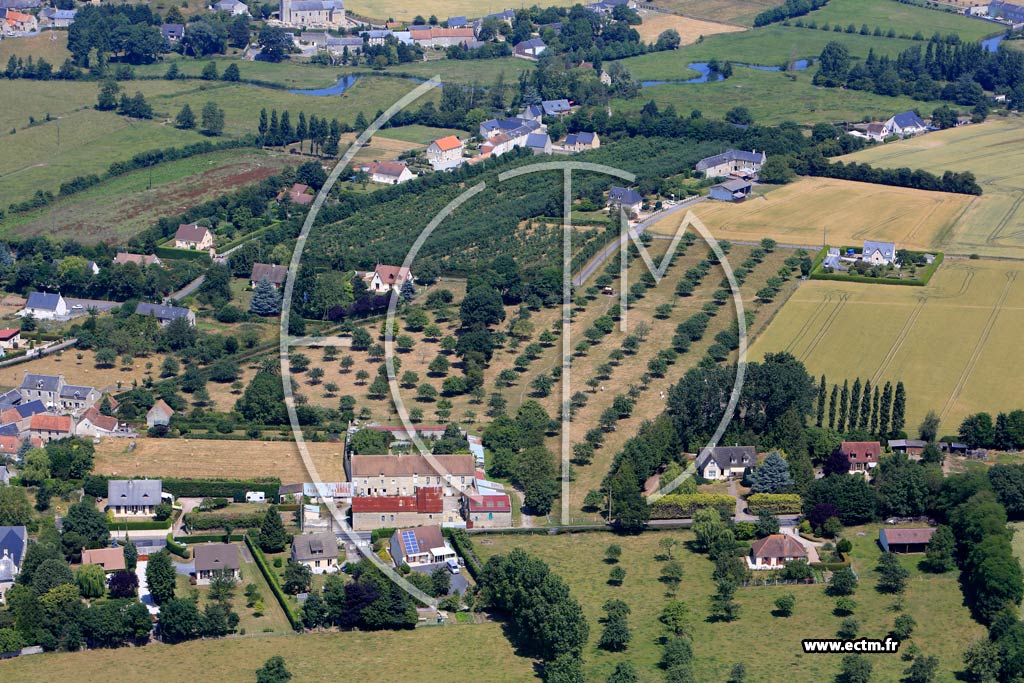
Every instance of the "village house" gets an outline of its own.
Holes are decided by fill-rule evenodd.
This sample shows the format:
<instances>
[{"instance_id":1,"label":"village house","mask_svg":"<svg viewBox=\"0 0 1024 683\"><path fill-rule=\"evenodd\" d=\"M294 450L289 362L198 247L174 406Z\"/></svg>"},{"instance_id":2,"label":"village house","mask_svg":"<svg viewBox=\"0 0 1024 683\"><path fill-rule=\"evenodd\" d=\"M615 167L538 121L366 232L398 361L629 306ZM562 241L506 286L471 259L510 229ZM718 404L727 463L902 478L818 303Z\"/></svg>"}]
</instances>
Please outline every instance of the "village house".
<instances>
[{"instance_id":1,"label":"village house","mask_svg":"<svg viewBox=\"0 0 1024 683\"><path fill-rule=\"evenodd\" d=\"M440 526L425 526L412 529L397 529L391 537L389 544L390 553L396 567L406 564L412 567L428 564L443 563L450 559L455 559L457 555L444 538Z\"/></svg>"},{"instance_id":2,"label":"village house","mask_svg":"<svg viewBox=\"0 0 1024 683\"><path fill-rule=\"evenodd\" d=\"M923 440L904 439L888 440L888 446L889 450L895 453L902 453L914 457L920 457L928 443Z\"/></svg>"},{"instance_id":3,"label":"village house","mask_svg":"<svg viewBox=\"0 0 1024 683\"><path fill-rule=\"evenodd\" d=\"M345 470L353 485L353 496L412 496L421 487L442 487L444 496L453 496L462 491L472 490L475 478L475 460L471 454L435 455L428 458L417 453L406 455L346 455Z\"/></svg>"},{"instance_id":4,"label":"village house","mask_svg":"<svg viewBox=\"0 0 1024 683\"><path fill-rule=\"evenodd\" d=\"M276 289L283 286L287 277L288 269L286 265L254 263L252 269L250 277L250 285L253 289L261 281L265 279Z\"/></svg>"},{"instance_id":5,"label":"village house","mask_svg":"<svg viewBox=\"0 0 1024 683\"><path fill-rule=\"evenodd\" d=\"M194 561L196 585L209 585L212 578L218 575L225 575L236 579L240 578L240 559L238 546L230 543L206 543L192 545Z\"/></svg>"},{"instance_id":6,"label":"village house","mask_svg":"<svg viewBox=\"0 0 1024 683\"><path fill-rule=\"evenodd\" d=\"M767 160L765 152L748 151L730 149L720 154L702 159L696 164L696 171L703 173L705 178L714 178L735 175L743 177L756 175Z\"/></svg>"},{"instance_id":7,"label":"village house","mask_svg":"<svg viewBox=\"0 0 1024 683\"><path fill-rule=\"evenodd\" d=\"M385 294L395 290L400 290L406 280L415 284L415 279L409 268L390 265L378 264L373 271L357 271L355 275L362 280L369 291L375 294Z\"/></svg>"},{"instance_id":8,"label":"village house","mask_svg":"<svg viewBox=\"0 0 1024 683\"><path fill-rule=\"evenodd\" d=\"M0 349L7 350L16 349L20 347L21 343L21 332L20 328L4 328L0 330Z\"/></svg>"},{"instance_id":9,"label":"village house","mask_svg":"<svg viewBox=\"0 0 1024 683\"><path fill-rule=\"evenodd\" d=\"M752 468L757 465L756 451L753 446L720 446L708 449L704 449L696 459L696 467L698 474L705 479L712 480L721 480L733 477L742 477L746 468Z\"/></svg>"},{"instance_id":10,"label":"village house","mask_svg":"<svg viewBox=\"0 0 1024 683\"><path fill-rule=\"evenodd\" d=\"M193 223L191 224L180 224L175 235L175 248L179 249L196 250L206 251L212 248L214 244L213 235L209 228Z\"/></svg>"},{"instance_id":11,"label":"village house","mask_svg":"<svg viewBox=\"0 0 1024 683\"><path fill-rule=\"evenodd\" d=\"M6 12L5 22L10 31L15 32L24 32L33 33L39 31L39 23L37 18L32 14L11 9L7 9Z\"/></svg>"},{"instance_id":12,"label":"village house","mask_svg":"<svg viewBox=\"0 0 1024 683\"><path fill-rule=\"evenodd\" d=\"M443 170L459 166L463 161L463 152L466 144L453 134L433 141L426 149L426 157L434 170Z\"/></svg>"},{"instance_id":13,"label":"village house","mask_svg":"<svg viewBox=\"0 0 1024 683\"><path fill-rule=\"evenodd\" d=\"M839 450L848 460L850 464L850 473L866 473L877 466L881 448L880 443L875 441L858 442L848 441L842 441Z\"/></svg>"},{"instance_id":14,"label":"village house","mask_svg":"<svg viewBox=\"0 0 1024 683\"><path fill-rule=\"evenodd\" d=\"M141 267L155 265L161 265L161 260L154 254L146 255L123 252L118 252L112 261L116 265L121 265L133 263Z\"/></svg>"},{"instance_id":15,"label":"village house","mask_svg":"<svg viewBox=\"0 0 1024 683\"><path fill-rule=\"evenodd\" d=\"M445 48L471 41L476 37L472 28L451 28L431 27L427 29L410 30L411 37L414 43L425 48Z\"/></svg>"},{"instance_id":16,"label":"village house","mask_svg":"<svg viewBox=\"0 0 1024 683\"><path fill-rule=\"evenodd\" d=\"M41 400L35 400L23 403L4 410L0 415L0 435L21 437L29 428L31 418L35 415L50 412Z\"/></svg>"},{"instance_id":17,"label":"village house","mask_svg":"<svg viewBox=\"0 0 1024 683\"><path fill-rule=\"evenodd\" d=\"M17 314L23 317L30 315L39 320L54 320L66 317L69 309L67 303L59 293L30 292L24 308Z\"/></svg>"},{"instance_id":18,"label":"village house","mask_svg":"<svg viewBox=\"0 0 1024 683\"><path fill-rule=\"evenodd\" d=\"M149 429L159 425L168 426L170 421L174 414L174 410L169 407L162 399L158 399L147 413L146 419L146 423Z\"/></svg>"},{"instance_id":19,"label":"village house","mask_svg":"<svg viewBox=\"0 0 1024 683\"><path fill-rule=\"evenodd\" d=\"M290 202L302 206L307 206L313 203L315 199L315 193L309 194L309 186L301 183L294 183L291 187L281 191L277 197L277 201L282 201L287 197Z\"/></svg>"},{"instance_id":20,"label":"village house","mask_svg":"<svg viewBox=\"0 0 1024 683\"><path fill-rule=\"evenodd\" d=\"M568 134L562 145L564 150L572 152L580 152L592 149L596 149L600 147L600 141L596 133L588 132L579 132Z\"/></svg>"},{"instance_id":21,"label":"village house","mask_svg":"<svg viewBox=\"0 0 1024 683\"><path fill-rule=\"evenodd\" d=\"M41 24L53 28L68 28L74 21L78 10L72 9L66 9L44 8L40 13Z\"/></svg>"},{"instance_id":22,"label":"village house","mask_svg":"<svg viewBox=\"0 0 1024 683\"><path fill-rule=\"evenodd\" d=\"M339 552L337 537L332 533L324 533L302 534L292 537L291 556L292 561L306 566L315 574L322 574L335 572L339 568L338 559Z\"/></svg>"},{"instance_id":23,"label":"village house","mask_svg":"<svg viewBox=\"0 0 1024 683\"><path fill-rule=\"evenodd\" d=\"M126 424L121 423L114 417L101 414L98 408L94 405L84 412L75 427L75 435L81 437L101 438L108 437L124 437L133 438L139 435Z\"/></svg>"},{"instance_id":24,"label":"village house","mask_svg":"<svg viewBox=\"0 0 1024 683\"><path fill-rule=\"evenodd\" d=\"M569 100L565 99L560 99L556 100L547 100L540 102L545 116L560 117L567 115L572 111L573 107Z\"/></svg>"},{"instance_id":25,"label":"village house","mask_svg":"<svg viewBox=\"0 0 1024 683\"><path fill-rule=\"evenodd\" d=\"M160 29L162 37L170 43L179 43L184 36L185 28L184 24L176 24L171 23L167 24L162 24Z\"/></svg>"},{"instance_id":26,"label":"village house","mask_svg":"<svg viewBox=\"0 0 1024 683\"><path fill-rule=\"evenodd\" d=\"M507 494L493 494L468 495L462 498L463 510L463 515L468 528L478 529L499 528L512 528L512 520L511 501Z\"/></svg>"},{"instance_id":27,"label":"village house","mask_svg":"<svg viewBox=\"0 0 1024 683\"><path fill-rule=\"evenodd\" d=\"M884 552L907 554L912 553L924 553L936 529L932 527L912 528L884 528L879 529L879 543Z\"/></svg>"},{"instance_id":28,"label":"village house","mask_svg":"<svg viewBox=\"0 0 1024 683\"><path fill-rule=\"evenodd\" d=\"M752 185L749 181L737 178L732 178L709 188L709 195L712 199L729 202L734 202L741 201L750 195Z\"/></svg>"},{"instance_id":29,"label":"village house","mask_svg":"<svg viewBox=\"0 0 1024 683\"><path fill-rule=\"evenodd\" d=\"M279 17L283 24L296 27L331 28L339 28L345 25L345 10L343 0L280 0Z\"/></svg>"},{"instance_id":30,"label":"village house","mask_svg":"<svg viewBox=\"0 0 1024 683\"><path fill-rule=\"evenodd\" d=\"M165 327L173 321L179 318L186 318L191 326L195 327L195 314L189 309L181 307L163 305L141 302L136 307L135 314L155 317L162 327Z\"/></svg>"},{"instance_id":31,"label":"village house","mask_svg":"<svg viewBox=\"0 0 1024 683\"><path fill-rule=\"evenodd\" d=\"M883 139L890 136L907 137L927 132L928 126L915 111L907 111L895 115L883 123Z\"/></svg>"},{"instance_id":32,"label":"village house","mask_svg":"<svg viewBox=\"0 0 1024 683\"><path fill-rule=\"evenodd\" d=\"M70 437L73 433L74 422L70 416L41 413L31 416L29 423L29 438L38 438L45 443Z\"/></svg>"},{"instance_id":33,"label":"village house","mask_svg":"<svg viewBox=\"0 0 1024 683\"><path fill-rule=\"evenodd\" d=\"M753 542L748 560L748 567L753 570L779 569L784 567L789 562L800 559L807 560L807 553L803 546L792 536L787 534L773 534Z\"/></svg>"},{"instance_id":34,"label":"village house","mask_svg":"<svg viewBox=\"0 0 1024 683\"><path fill-rule=\"evenodd\" d=\"M37 400L42 401L46 408L54 410L59 406L61 392L65 384L64 375L49 375L35 374L24 371L22 382L18 388L21 399L25 403Z\"/></svg>"},{"instance_id":35,"label":"village house","mask_svg":"<svg viewBox=\"0 0 1024 683\"><path fill-rule=\"evenodd\" d=\"M896 265L896 247L894 243L867 240L864 243L861 260L874 265L886 265L891 264Z\"/></svg>"},{"instance_id":36,"label":"village house","mask_svg":"<svg viewBox=\"0 0 1024 683\"><path fill-rule=\"evenodd\" d=\"M507 24L510 27L515 19L515 11L511 9L505 9L500 12L489 14L473 22L474 32L478 34L483 24L483 21L487 19L496 19Z\"/></svg>"},{"instance_id":37,"label":"village house","mask_svg":"<svg viewBox=\"0 0 1024 683\"><path fill-rule=\"evenodd\" d=\"M527 138L525 146L531 149L534 155L546 154L550 154L552 150L552 144L550 138L546 133L537 132L530 134Z\"/></svg>"},{"instance_id":38,"label":"village house","mask_svg":"<svg viewBox=\"0 0 1024 683\"><path fill-rule=\"evenodd\" d=\"M96 565L101 566L106 573L122 570L126 569L123 547L118 546L98 549L83 549L82 554L82 565Z\"/></svg>"},{"instance_id":39,"label":"village house","mask_svg":"<svg viewBox=\"0 0 1024 683\"><path fill-rule=\"evenodd\" d=\"M209 8L213 11L222 12L226 12L234 16L250 16L248 6L238 0L219 0Z\"/></svg>"},{"instance_id":40,"label":"village house","mask_svg":"<svg viewBox=\"0 0 1024 683\"><path fill-rule=\"evenodd\" d=\"M540 38L532 38L518 43L513 47L513 56L516 57L536 61L539 57L547 48L546 43Z\"/></svg>"},{"instance_id":41,"label":"village house","mask_svg":"<svg viewBox=\"0 0 1024 683\"><path fill-rule=\"evenodd\" d=\"M634 189L615 186L611 186L609 193L608 206L610 210L620 208L625 211L627 217L634 217L640 214L643 203L643 196Z\"/></svg>"},{"instance_id":42,"label":"village house","mask_svg":"<svg viewBox=\"0 0 1024 683\"><path fill-rule=\"evenodd\" d=\"M361 167L361 170L368 173L372 182L395 185L403 183L413 179L416 177L408 168L404 162L394 161L375 161Z\"/></svg>"},{"instance_id":43,"label":"village house","mask_svg":"<svg viewBox=\"0 0 1024 683\"><path fill-rule=\"evenodd\" d=\"M412 495L366 496L355 496L351 502L352 526L355 531L370 531L383 528L408 527L422 526L454 521L456 508L454 504L450 505L449 515L445 516L445 499L441 486L419 486Z\"/></svg>"},{"instance_id":44,"label":"village house","mask_svg":"<svg viewBox=\"0 0 1024 683\"><path fill-rule=\"evenodd\" d=\"M27 530L25 526L0 526L0 603L5 602L6 591L12 587L19 572L23 558L27 549Z\"/></svg>"},{"instance_id":45,"label":"village house","mask_svg":"<svg viewBox=\"0 0 1024 683\"><path fill-rule=\"evenodd\" d=\"M162 479L118 480L108 480L108 491L105 509L112 512L115 517L132 518L153 517L157 506L161 503L165 495L162 491Z\"/></svg>"}]
</instances>

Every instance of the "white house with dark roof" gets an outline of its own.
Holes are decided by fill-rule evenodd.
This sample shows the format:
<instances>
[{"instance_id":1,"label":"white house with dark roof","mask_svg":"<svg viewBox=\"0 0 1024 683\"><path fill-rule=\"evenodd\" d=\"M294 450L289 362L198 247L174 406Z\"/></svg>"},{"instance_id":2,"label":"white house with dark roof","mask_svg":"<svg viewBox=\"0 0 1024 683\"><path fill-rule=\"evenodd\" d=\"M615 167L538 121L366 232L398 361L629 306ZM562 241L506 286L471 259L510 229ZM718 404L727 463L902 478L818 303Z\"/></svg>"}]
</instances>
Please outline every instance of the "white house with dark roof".
<instances>
[{"instance_id":1,"label":"white house with dark roof","mask_svg":"<svg viewBox=\"0 0 1024 683\"><path fill-rule=\"evenodd\" d=\"M240 551L238 546L230 543L206 543L193 545L193 550L196 585L208 585L213 577L220 574L227 575L237 579L240 577Z\"/></svg>"},{"instance_id":2,"label":"white house with dark roof","mask_svg":"<svg viewBox=\"0 0 1024 683\"><path fill-rule=\"evenodd\" d=\"M539 57L547 48L546 42L539 38L532 38L516 44L513 49L513 56L524 59L536 61Z\"/></svg>"},{"instance_id":3,"label":"white house with dark roof","mask_svg":"<svg viewBox=\"0 0 1024 683\"><path fill-rule=\"evenodd\" d=\"M371 182L394 185L403 183L413 179L416 177L409 169L405 163L397 161L374 161L361 167L362 170L369 174Z\"/></svg>"},{"instance_id":4,"label":"white house with dark roof","mask_svg":"<svg viewBox=\"0 0 1024 683\"><path fill-rule=\"evenodd\" d=\"M281 22L289 26L300 27L331 28L339 28L345 24L345 8L342 0L280 0L279 15Z\"/></svg>"},{"instance_id":5,"label":"white house with dark roof","mask_svg":"<svg viewBox=\"0 0 1024 683\"><path fill-rule=\"evenodd\" d=\"M560 117L569 114L573 108L568 99L559 99L557 100L548 100L542 101L541 106L545 116L553 116Z\"/></svg>"},{"instance_id":6,"label":"white house with dark roof","mask_svg":"<svg viewBox=\"0 0 1024 683\"><path fill-rule=\"evenodd\" d=\"M394 532L389 543L390 554L396 566L400 566L404 563L410 566L441 563L458 556L448 544L442 533L440 526L425 526L411 529L399 529Z\"/></svg>"},{"instance_id":7,"label":"white house with dark roof","mask_svg":"<svg viewBox=\"0 0 1024 683\"><path fill-rule=\"evenodd\" d=\"M891 136L907 137L919 134L928 131L928 126L924 120L913 111L907 111L895 115L884 122L883 134L883 138Z\"/></svg>"},{"instance_id":8,"label":"white house with dark roof","mask_svg":"<svg viewBox=\"0 0 1024 683\"><path fill-rule=\"evenodd\" d=\"M757 465L756 452L754 446L732 446L728 447L714 447L701 452L696 461L697 472L705 479L712 480L720 480L742 476L745 469L752 468Z\"/></svg>"},{"instance_id":9,"label":"white house with dark roof","mask_svg":"<svg viewBox=\"0 0 1024 683\"><path fill-rule=\"evenodd\" d=\"M891 264L896 265L896 248L895 243L865 240L861 260L874 265L886 265Z\"/></svg>"},{"instance_id":10,"label":"white house with dark roof","mask_svg":"<svg viewBox=\"0 0 1024 683\"><path fill-rule=\"evenodd\" d=\"M39 320L56 320L67 316L69 308L60 293L30 292L25 307L17 314L22 317L30 315Z\"/></svg>"},{"instance_id":11,"label":"white house with dark roof","mask_svg":"<svg viewBox=\"0 0 1024 683\"><path fill-rule=\"evenodd\" d=\"M174 238L175 248L179 249L196 250L204 251L212 248L214 244L214 240L213 235L209 228L201 226L196 223L179 225Z\"/></svg>"},{"instance_id":12,"label":"white house with dark roof","mask_svg":"<svg viewBox=\"0 0 1024 683\"><path fill-rule=\"evenodd\" d=\"M185 31L185 26L182 24L162 24L160 29L162 37L169 42L174 43L180 42L184 35Z\"/></svg>"},{"instance_id":13,"label":"white house with dark roof","mask_svg":"<svg viewBox=\"0 0 1024 683\"><path fill-rule=\"evenodd\" d=\"M7 590L13 586L20 569L23 558L27 548L27 531L25 526L0 526L0 603L3 603Z\"/></svg>"},{"instance_id":14,"label":"white house with dark roof","mask_svg":"<svg viewBox=\"0 0 1024 683\"><path fill-rule=\"evenodd\" d=\"M598 135L592 132L579 132L568 134L562 144L564 150L572 152L580 152L592 149L596 149L600 147L600 141Z\"/></svg>"},{"instance_id":15,"label":"white house with dark roof","mask_svg":"<svg viewBox=\"0 0 1024 683\"><path fill-rule=\"evenodd\" d=\"M234 16L250 16L249 10L247 5L239 0L219 0L210 7L211 11L226 12Z\"/></svg>"},{"instance_id":16,"label":"white house with dark roof","mask_svg":"<svg viewBox=\"0 0 1024 683\"><path fill-rule=\"evenodd\" d=\"M250 277L250 286L254 288L261 280L265 279L276 288L283 286L287 277L288 269L286 265L254 263L252 269Z\"/></svg>"},{"instance_id":17,"label":"white house with dark roof","mask_svg":"<svg viewBox=\"0 0 1024 683\"><path fill-rule=\"evenodd\" d=\"M750 194L752 187L752 182L738 178L731 178L709 188L709 196L713 199L730 202L742 201Z\"/></svg>"},{"instance_id":18,"label":"white house with dark roof","mask_svg":"<svg viewBox=\"0 0 1024 683\"><path fill-rule=\"evenodd\" d=\"M323 532L319 533L297 535L292 538L291 559L310 568L313 574L333 573L339 569L338 559L339 553L337 537L332 533Z\"/></svg>"},{"instance_id":19,"label":"white house with dark roof","mask_svg":"<svg viewBox=\"0 0 1024 683\"><path fill-rule=\"evenodd\" d=\"M128 480L113 480L108 480L108 494L105 509L112 512L115 517L123 517L134 518L154 516L156 507L162 502L164 495L170 500L170 494L162 494L162 480L156 479Z\"/></svg>"},{"instance_id":20,"label":"white house with dark roof","mask_svg":"<svg viewBox=\"0 0 1024 683\"><path fill-rule=\"evenodd\" d=\"M732 175L756 175L767 160L766 154L762 152L738 150L730 149L720 154L702 159L696 164L696 171L703 173L705 178L714 178Z\"/></svg>"},{"instance_id":21,"label":"white house with dark roof","mask_svg":"<svg viewBox=\"0 0 1024 683\"><path fill-rule=\"evenodd\" d=\"M161 326L166 326L176 319L180 318L184 318L188 320L191 326L195 326L195 314L191 310L187 308L141 302L136 307L135 314L155 317L159 322Z\"/></svg>"},{"instance_id":22,"label":"white house with dark roof","mask_svg":"<svg viewBox=\"0 0 1024 683\"><path fill-rule=\"evenodd\" d=\"M634 189L617 186L612 186L609 192L608 207L613 210L617 208L623 209L628 216L634 216L639 214L642 208L643 200L643 196Z\"/></svg>"}]
</instances>

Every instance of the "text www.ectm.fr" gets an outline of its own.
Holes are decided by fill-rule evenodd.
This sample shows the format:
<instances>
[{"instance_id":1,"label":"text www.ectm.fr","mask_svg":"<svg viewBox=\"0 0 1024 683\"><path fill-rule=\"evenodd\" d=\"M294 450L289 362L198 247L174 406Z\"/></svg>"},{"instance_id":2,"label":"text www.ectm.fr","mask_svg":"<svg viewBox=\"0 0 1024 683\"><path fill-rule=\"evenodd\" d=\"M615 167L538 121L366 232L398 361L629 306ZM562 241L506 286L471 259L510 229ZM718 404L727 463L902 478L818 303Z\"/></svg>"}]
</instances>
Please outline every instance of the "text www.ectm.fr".
<instances>
[{"instance_id":1,"label":"text www.ectm.fr","mask_svg":"<svg viewBox=\"0 0 1024 683\"><path fill-rule=\"evenodd\" d=\"M806 639L801 642L805 653L897 653L901 642L887 636L884 640L867 638L849 639Z\"/></svg>"}]
</instances>

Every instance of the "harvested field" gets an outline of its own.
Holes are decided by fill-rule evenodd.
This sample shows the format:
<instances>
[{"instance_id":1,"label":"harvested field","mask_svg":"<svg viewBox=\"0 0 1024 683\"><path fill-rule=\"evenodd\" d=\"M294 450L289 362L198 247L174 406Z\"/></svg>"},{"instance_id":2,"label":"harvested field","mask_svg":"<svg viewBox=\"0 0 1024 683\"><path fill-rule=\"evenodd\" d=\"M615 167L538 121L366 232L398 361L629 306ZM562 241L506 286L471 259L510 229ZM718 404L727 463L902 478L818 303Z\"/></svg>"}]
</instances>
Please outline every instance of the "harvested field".
<instances>
[{"instance_id":1,"label":"harvested field","mask_svg":"<svg viewBox=\"0 0 1024 683\"><path fill-rule=\"evenodd\" d=\"M1024 148L1019 143L1024 130L1021 120L1015 117L955 128L884 145L876 146L842 159L891 168L900 167L922 168L939 174L946 170L973 172L983 189L983 196L967 198L968 204L957 222L939 242L940 247L954 253L1024 257L1024 201L1021 194L1024 189Z\"/></svg>"},{"instance_id":2,"label":"harvested field","mask_svg":"<svg viewBox=\"0 0 1024 683\"><path fill-rule=\"evenodd\" d=\"M719 239L758 241L764 237L771 237L781 243L807 245L819 249L825 239L831 245L859 245L866 239L893 241L901 248L920 250L944 250L946 237L973 198L963 195L899 188L825 178L803 178L791 184L769 190L751 199L735 204L712 201L704 202L692 210ZM653 227L656 232L670 233L676 229L674 224L667 222Z\"/></svg>"},{"instance_id":3,"label":"harvested field","mask_svg":"<svg viewBox=\"0 0 1024 683\"><path fill-rule=\"evenodd\" d=\"M63 374L68 383L91 386L103 391L118 391L120 386L130 388L134 380L141 385L147 376L157 379L164 356L159 354L135 358L132 367L123 369L118 358L118 364L112 368L96 368L94 351L70 348L59 352L10 367L3 368L0 372L0 385L6 388L19 386L25 373L54 375ZM147 363L152 363L152 367L147 369ZM78 354L82 355L81 361L77 358Z\"/></svg>"},{"instance_id":4,"label":"harvested field","mask_svg":"<svg viewBox=\"0 0 1024 683\"><path fill-rule=\"evenodd\" d=\"M907 431L913 434L927 410L936 410L942 419L940 433L955 433L963 417L974 412L1007 410L1006 399L1024 379L1024 368L1005 360L1013 355L1022 331L1024 304L1024 278L1018 277L1022 266L1015 262L947 260L925 288L814 281L803 282L751 349L752 358L773 351L789 351L804 362L812 374L824 373L832 381L859 376L873 383L902 380L908 392Z\"/></svg>"},{"instance_id":5,"label":"harvested field","mask_svg":"<svg viewBox=\"0 0 1024 683\"><path fill-rule=\"evenodd\" d=\"M687 45L695 42L702 36L745 30L744 27L671 14L651 11L642 12L643 23L636 27L643 41L653 43L663 31L674 29L679 33L682 45Z\"/></svg>"},{"instance_id":6,"label":"harvested field","mask_svg":"<svg viewBox=\"0 0 1024 683\"><path fill-rule=\"evenodd\" d=\"M664 9L681 14L716 21L733 23L752 27L754 18L757 14L766 9L782 4L776 0L653 0L651 4Z\"/></svg>"},{"instance_id":7,"label":"harvested field","mask_svg":"<svg viewBox=\"0 0 1024 683\"><path fill-rule=\"evenodd\" d=\"M96 447L96 473L130 477L245 478L264 476L280 478L285 484L312 480L303 464L296 444L292 441L238 441L191 439L163 439L139 438L135 449L129 453L127 439L105 439ZM316 470L322 481L345 481L341 457L342 443L308 443L308 448Z\"/></svg>"}]
</instances>

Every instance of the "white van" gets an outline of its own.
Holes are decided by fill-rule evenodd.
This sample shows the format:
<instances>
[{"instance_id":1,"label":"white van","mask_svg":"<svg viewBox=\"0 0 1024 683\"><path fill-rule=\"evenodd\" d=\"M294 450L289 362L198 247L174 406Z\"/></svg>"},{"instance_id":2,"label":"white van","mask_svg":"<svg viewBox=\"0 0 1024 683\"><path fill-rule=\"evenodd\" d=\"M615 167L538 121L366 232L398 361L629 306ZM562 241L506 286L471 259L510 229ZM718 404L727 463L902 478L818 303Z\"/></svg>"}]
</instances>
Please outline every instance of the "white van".
<instances>
[{"instance_id":1,"label":"white van","mask_svg":"<svg viewBox=\"0 0 1024 683\"><path fill-rule=\"evenodd\" d=\"M453 574L460 574L460 569L458 561L456 558L449 558L446 562L447 569Z\"/></svg>"}]
</instances>

